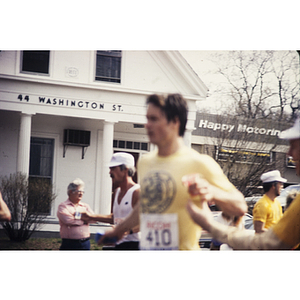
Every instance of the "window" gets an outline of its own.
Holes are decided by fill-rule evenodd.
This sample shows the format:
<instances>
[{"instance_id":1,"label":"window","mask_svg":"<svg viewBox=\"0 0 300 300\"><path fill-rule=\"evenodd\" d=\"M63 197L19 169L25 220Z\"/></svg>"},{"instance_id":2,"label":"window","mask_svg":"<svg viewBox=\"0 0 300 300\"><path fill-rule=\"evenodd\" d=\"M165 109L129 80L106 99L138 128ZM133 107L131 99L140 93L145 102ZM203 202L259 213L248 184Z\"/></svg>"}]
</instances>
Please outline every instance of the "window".
<instances>
[{"instance_id":1,"label":"window","mask_svg":"<svg viewBox=\"0 0 300 300\"><path fill-rule=\"evenodd\" d=\"M29 183L36 184L41 184L52 190L52 175L53 165L54 143L54 139L41 138L31 137L30 154L29 179ZM44 213L49 214L51 209L51 203L50 199L40 199L41 201L37 204L35 200L29 195L29 204L34 202L34 209L40 213Z\"/></svg>"},{"instance_id":2,"label":"window","mask_svg":"<svg viewBox=\"0 0 300 300\"><path fill-rule=\"evenodd\" d=\"M238 149L232 148L220 147L216 147L216 160L227 161L229 161L239 163L263 164L269 164L272 160L272 153L268 152L262 152L264 151L257 152Z\"/></svg>"},{"instance_id":3,"label":"window","mask_svg":"<svg viewBox=\"0 0 300 300\"><path fill-rule=\"evenodd\" d=\"M23 51L22 62L22 71L26 72L30 72L44 74L49 74L49 61L50 51Z\"/></svg>"},{"instance_id":4,"label":"window","mask_svg":"<svg viewBox=\"0 0 300 300\"><path fill-rule=\"evenodd\" d=\"M289 156L287 156L286 159L286 166L289 168L296 168L296 163L293 159L293 157Z\"/></svg>"},{"instance_id":5,"label":"window","mask_svg":"<svg viewBox=\"0 0 300 300\"><path fill-rule=\"evenodd\" d=\"M127 149L132 149L137 150L148 151L149 145L148 143L140 142L136 142L120 140L113 140L113 146L114 148Z\"/></svg>"},{"instance_id":6,"label":"window","mask_svg":"<svg viewBox=\"0 0 300 300\"><path fill-rule=\"evenodd\" d=\"M95 80L100 81L113 82L120 83L121 79L121 60L122 52L120 51L97 51L96 66L96 75Z\"/></svg>"}]
</instances>

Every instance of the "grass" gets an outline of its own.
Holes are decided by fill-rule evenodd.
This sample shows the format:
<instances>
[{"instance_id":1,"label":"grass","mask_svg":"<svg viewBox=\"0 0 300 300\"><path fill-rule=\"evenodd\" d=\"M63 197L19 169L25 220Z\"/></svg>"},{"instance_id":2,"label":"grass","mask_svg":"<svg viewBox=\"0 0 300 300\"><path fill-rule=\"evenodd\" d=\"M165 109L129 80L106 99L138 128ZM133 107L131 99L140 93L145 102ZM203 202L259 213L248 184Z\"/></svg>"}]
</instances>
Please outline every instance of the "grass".
<instances>
[{"instance_id":1,"label":"grass","mask_svg":"<svg viewBox=\"0 0 300 300\"><path fill-rule=\"evenodd\" d=\"M4 237L0 239L0 250L59 250L59 248L61 244L61 239L59 238L31 238L28 240L24 242L18 242L10 241L8 238ZM101 250L102 248L103 247L97 245L93 239L91 239L91 250Z\"/></svg>"}]
</instances>

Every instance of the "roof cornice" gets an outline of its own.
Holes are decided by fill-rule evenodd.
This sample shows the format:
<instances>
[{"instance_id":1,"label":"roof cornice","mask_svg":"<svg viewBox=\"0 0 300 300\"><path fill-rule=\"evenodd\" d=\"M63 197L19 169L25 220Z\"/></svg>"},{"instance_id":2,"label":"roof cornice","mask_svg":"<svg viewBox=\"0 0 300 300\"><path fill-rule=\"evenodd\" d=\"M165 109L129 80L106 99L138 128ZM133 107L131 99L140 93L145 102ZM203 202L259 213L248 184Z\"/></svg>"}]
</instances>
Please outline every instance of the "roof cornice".
<instances>
[{"instance_id":1,"label":"roof cornice","mask_svg":"<svg viewBox=\"0 0 300 300\"><path fill-rule=\"evenodd\" d=\"M177 68L178 70L186 80L192 87L200 96L205 97L207 96L208 89L206 86L196 73L180 53L179 51L165 51L165 52L168 57L173 63Z\"/></svg>"}]
</instances>

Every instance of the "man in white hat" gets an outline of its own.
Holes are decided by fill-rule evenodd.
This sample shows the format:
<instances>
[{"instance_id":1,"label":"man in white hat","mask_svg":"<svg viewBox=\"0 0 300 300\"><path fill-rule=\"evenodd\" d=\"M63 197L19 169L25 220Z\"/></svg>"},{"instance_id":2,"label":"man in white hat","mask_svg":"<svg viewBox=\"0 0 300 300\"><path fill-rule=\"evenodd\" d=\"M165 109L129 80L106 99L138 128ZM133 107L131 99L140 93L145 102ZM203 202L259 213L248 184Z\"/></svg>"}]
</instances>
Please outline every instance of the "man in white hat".
<instances>
[{"instance_id":1,"label":"man in white hat","mask_svg":"<svg viewBox=\"0 0 300 300\"><path fill-rule=\"evenodd\" d=\"M269 250L292 249L300 243L300 192L298 194L277 224L265 232L253 235L252 233L246 230L237 230L237 228L224 225L214 221L211 211L209 210L206 200L202 201L202 209L200 209L191 201L188 202L187 208L193 220L204 229L210 232L214 238L228 245L237 250ZM296 172L300 177L300 119L298 118L293 127L281 133L280 138L289 140L290 147L287 154L292 157L296 164Z\"/></svg>"},{"instance_id":2,"label":"man in white hat","mask_svg":"<svg viewBox=\"0 0 300 300\"><path fill-rule=\"evenodd\" d=\"M201 234L201 228L195 224L186 211L185 206L191 193L195 202L200 203L199 199L202 197L213 202L224 211L230 215L241 216L247 211L247 206L243 196L229 181L218 164L211 157L199 153L184 144L184 137L188 116L188 102L179 94L159 95L155 94L149 96L146 101L147 107L145 128L150 142L156 146L155 150L141 157L138 164L139 180L141 191L140 203L126 219L112 230L106 233L105 237L119 237L133 226L140 225L141 231L140 249L145 250L199 250L199 238ZM184 184L189 184L189 192Z\"/></svg>"},{"instance_id":3,"label":"man in white hat","mask_svg":"<svg viewBox=\"0 0 300 300\"><path fill-rule=\"evenodd\" d=\"M135 165L134 158L131 154L123 152L118 152L113 155L109 164L110 172L110 176L113 182L113 185L116 189L113 204L113 213L109 215L104 215L96 214L92 215L87 213L86 214L82 214L81 219L87 222L99 222L110 223L116 225L120 224L131 212L139 200L140 190L140 186L134 182L132 178L135 172ZM139 250L139 237L138 228L131 228L128 234L116 243L115 250Z\"/></svg>"},{"instance_id":4,"label":"man in white hat","mask_svg":"<svg viewBox=\"0 0 300 300\"><path fill-rule=\"evenodd\" d=\"M260 233L265 231L274 225L279 221L283 214L281 205L276 197L280 195L280 192L283 186L283 183L287 181L286 179L282 178L280 173L278 170L274 170L265 173L261 175L261 180L263 184L264 194L262 198L258 200L254 207L253 212L253 217L254 229L256 233Z\"/></svg>"}]
</instances>

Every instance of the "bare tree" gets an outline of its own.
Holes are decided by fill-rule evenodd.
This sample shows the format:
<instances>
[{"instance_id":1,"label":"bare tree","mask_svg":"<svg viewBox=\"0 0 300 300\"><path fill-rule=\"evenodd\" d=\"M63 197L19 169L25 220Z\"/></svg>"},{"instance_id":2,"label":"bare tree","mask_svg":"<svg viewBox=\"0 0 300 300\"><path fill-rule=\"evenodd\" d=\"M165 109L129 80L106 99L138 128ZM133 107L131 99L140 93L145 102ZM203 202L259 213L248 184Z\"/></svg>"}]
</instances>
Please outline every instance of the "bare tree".
<instances>
[{"instance_id":1,"label":"bare tree","mask_svg":"<svg viewBox=\"0 0 300 300\"><path fill-rule=\"evenodd\" d=\"M272 117L281 120L294 118L299 108L299 58L296 51L223 51L214 55L214 61L217 65L217 73L222 74L226 80L227 84L221 83L216 92L229 101L229 103L234 103L234 109L230 110L232 114L255 119Z\"/></svg>"},{"instance_id":2,"label":"bare tree","mask_svg":"<svg viewBox=\"0 0 300 300\"><path fill-rule=\"evenodd\" d=\"M237 117L227 114L218 115L206 114L201 114L198 125L199 135L204 134L207 138L206 144L214 145L214 150L210 153L220 165L228 178L245 196L251 195L255 187L259 186L261 173L275 169L279 169L282 173L284 164L280 164L276 158L276 147L286 145L286 142L278 139L278 133L282 130L289 126L288 124L272 120Z\"/></svg>"},{"instance_id":3,"label":"bare tree","mask_svg":"<svg viewBox=\"0 0 300 300\"><path fill-rule=\"evenodd\" d=\"M40 228L45 222L50 210L51 204L56 197L52 190L52 184L44 180L40 179L29 182L26 175L21 173L10 174L10 177L5 176L0 178L0 186L4 201L6 202L11 212L11 221L3 223L4 231L9 238L14 241L25 241L30 238L33 232Z\"/></svg>"},{"instance_id":4,"label":"bare tree","mask_svg":"<svg viewBox=\"0 0 300 300\"><path fill-rule=\"evenodd\" d=\"M273 73L276 78L277 85L278 89L278 96L279 104L271 106L270 110L274 109L278 109L278 116L281 121L284 117L284 110L288 105L292 111L292 120L295 115L297 110L299 110L299 106L297 104L299 101L299 66L299 60L297 55L291 51L285 51L283 52L275 52L273 56L277 58L272 60L272 65ZM296 79L295 83L292 79Z\"/></svg>"},{"instance_id":5,"label":"bare tree","mask_svg":"<svg viewBox=\"0 0 300 300\"><path fill-rule=\"evenodd\" d=\"M217 139L217 145L216 149L218 150L216 157L224 172L232 183L246 196L251 195L253 191L253 187L259 186L261 174L275 168L275 163L273 155L273 151L276 146L276 139L270 136L260 135L251 136L246 130L250 128L254 131L263 128L265 128L266 124L258 124L252 119L244 119L235 119L234 123L237 128L241 127L242 131L234 131L233 135L225 131L220 133Z\"/></svg>"},{"instance_id":6,"label":"bare tree","mask_svg":"<svg viewBox=\"0 0 300 300\"><path fill-rule=\"evenodd\" d=\"M277 152L277 145L282 146L284 142L279 140L273 130L277 128L282 131L289 126L289 122L294 118L300 109L299 96L299 58L296 51L220 51L211 56L217 67L216 73L221 74L224 81L220 80L216 85L216 91L209 91L214 99L218 96L228 106L226 110L216 106L215 112L224 114L218 116L214 115L215 124L224 124L219 130L215 130L213 137L215 152L215 158L231 182L246 196L252 193L252 187L259 186L261 173L277 168L283 173L283 161L285 157L278 159L281 153ZM226 125L231 124L236 130L228 131ZM210 135L207 139L213 139Z\"/></svg>"}]
</instances>

